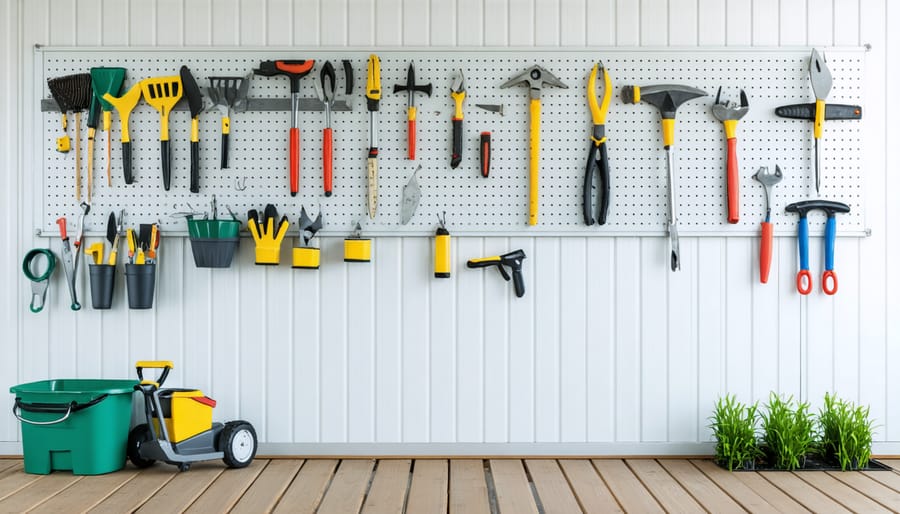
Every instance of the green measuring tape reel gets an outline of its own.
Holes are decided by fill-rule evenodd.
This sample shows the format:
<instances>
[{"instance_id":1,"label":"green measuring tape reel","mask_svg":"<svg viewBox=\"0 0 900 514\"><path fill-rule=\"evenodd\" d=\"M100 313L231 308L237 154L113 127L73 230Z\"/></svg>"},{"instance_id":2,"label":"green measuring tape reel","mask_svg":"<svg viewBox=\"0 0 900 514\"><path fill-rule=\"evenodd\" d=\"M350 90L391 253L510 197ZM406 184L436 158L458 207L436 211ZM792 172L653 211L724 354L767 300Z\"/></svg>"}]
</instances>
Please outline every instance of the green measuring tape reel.
<instances>
[{"instance_id":1,"label":"green measuring tape reel","mask_svg":"<svg viewBox=\"0 0 900 514\"><path fill-rule=\"evenodd\" d=\"M31 312L35 313L39 312L44 308L47 290L49 285L49 280L56 267L56 258L50 249L37 248L29 251L25 256L22 267L25 275L31 282L32 297L30 305ZM42 255L47 261L46 270L39 275L35 275L34 268L35 261ZM38 300L37 306L34 302Z\"/></svg>"}]
</instances>

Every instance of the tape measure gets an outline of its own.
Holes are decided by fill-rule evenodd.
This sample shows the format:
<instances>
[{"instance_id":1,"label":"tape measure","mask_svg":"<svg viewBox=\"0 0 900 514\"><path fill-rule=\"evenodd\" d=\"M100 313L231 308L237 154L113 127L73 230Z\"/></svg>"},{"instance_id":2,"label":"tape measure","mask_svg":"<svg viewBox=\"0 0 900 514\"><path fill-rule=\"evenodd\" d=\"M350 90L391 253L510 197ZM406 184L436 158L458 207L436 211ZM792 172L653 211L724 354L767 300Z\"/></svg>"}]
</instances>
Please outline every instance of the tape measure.
<instances>
[{"instance_id":1,"label":"tape measure","mask_svg":"<svg viewBox=\"0 0 900 514\"><path fill-rule=\"evenodd\" d=\"M49 280L55 270L56 264L56 257L50 249L41 248L37 248L29 251L25 256L22 267L25 275L31 282L32 296L30 307L31 312L35 313L39 312L44 308L47 290L49 286ZM40 275L36 275L34 270L36 261L41 256L46 259L47 263L46 268Z\"/></svg>"}]
</instances>

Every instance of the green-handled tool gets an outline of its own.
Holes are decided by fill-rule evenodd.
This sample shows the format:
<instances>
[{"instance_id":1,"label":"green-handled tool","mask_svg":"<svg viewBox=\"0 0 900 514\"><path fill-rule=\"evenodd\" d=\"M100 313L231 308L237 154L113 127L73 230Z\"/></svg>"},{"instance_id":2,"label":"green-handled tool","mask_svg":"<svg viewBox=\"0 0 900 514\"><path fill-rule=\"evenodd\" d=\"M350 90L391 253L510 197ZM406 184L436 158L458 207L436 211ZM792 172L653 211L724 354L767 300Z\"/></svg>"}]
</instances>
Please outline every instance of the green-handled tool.
<instances>
[{"instance_id":1,"label":"green-handled tool","mask_svg":"<svg viewBox=\"0 0 900 514\"><path fill-rule=\"evenodd\" d=\"M120 95L126 73L125 68L117 67L99 67L91 69L92 86L95 98L97 98L103 113L103 130L107 135L107 172L108 186L111 186L111 143L110 139L111 129L111 113L114 107L112 103L105 99L105 95L108 93L114 96ZM91 203L92 178L89 174L88 181L88 202Z\"/></svg>"}]
</instances>

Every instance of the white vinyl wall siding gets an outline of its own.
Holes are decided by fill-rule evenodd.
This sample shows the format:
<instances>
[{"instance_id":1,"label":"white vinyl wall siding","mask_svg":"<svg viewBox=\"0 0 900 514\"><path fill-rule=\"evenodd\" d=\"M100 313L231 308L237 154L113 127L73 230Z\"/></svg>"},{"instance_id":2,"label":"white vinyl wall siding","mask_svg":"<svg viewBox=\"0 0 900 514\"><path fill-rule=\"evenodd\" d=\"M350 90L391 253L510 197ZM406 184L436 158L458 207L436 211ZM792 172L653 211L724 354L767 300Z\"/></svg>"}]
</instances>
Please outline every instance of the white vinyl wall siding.
<instances>
[{"instance_id":1,"label":"white vinyl wall siding","mask_svg":"<svg viewBox=\"0 0 900 514\"><path fill-rule=\"evenodd\" d=\"M771 389L819 403L827 390L870 405L878 426L876 453L900 453L900 379L893 368L900 363L900 280L895 263L900 244L897 170L887 170L885 142L898 141L896 94L900 89L898 36L887 28L900 26L900 5L884 0L455 0L300 1L280 0L9 0L0 7L3 42L0 87L0 137L4 170L0 175L0 279L7 285L0 294L2 388L27 381L67 377L130 377L137 358L166 358L177 362L172 384L199 387L219 401L215 418L253 421L268 452L527 453L695 453L708 450L707 417L717 396L731 391L744 400L765 399ZM252 265L252 244L242 244L233 269L195 270L187 240L164 238L155 310L127 311L120 279L116 310L70 312L61 270L54 276L48 310L36 316L27 311L28 285L20 270L25 251L49 242L32 234L39 221L32 178L36 142L30 140L38 102L31 85L34 45L97 46L296 47L295 55L314 47L481 46L549 47L674 46L871 46L863 121L873 152L867 156L867 218L872 237L838 239L836 259L841 281L837 296L795 293L796 240L777 238L770 285L757 284L757 238L682 238L682 272L667 271L665 237L454 238L453 279L431 280L431 239L380 237L374 241L374 263L361 266L340 263L341 239L323 239L324 264L317 274ZM518 301L494 272L467 273L461 264L467 256L498 254L514 248L525 249L528 294ZM8 414L0 419L0 453L19 453L17 422ZM818 286L823 245L812 242L810 257ZM308 443L360 443L343 447ZM517 443L487 446L472 443Z\"/></svg>"}]
</instances>

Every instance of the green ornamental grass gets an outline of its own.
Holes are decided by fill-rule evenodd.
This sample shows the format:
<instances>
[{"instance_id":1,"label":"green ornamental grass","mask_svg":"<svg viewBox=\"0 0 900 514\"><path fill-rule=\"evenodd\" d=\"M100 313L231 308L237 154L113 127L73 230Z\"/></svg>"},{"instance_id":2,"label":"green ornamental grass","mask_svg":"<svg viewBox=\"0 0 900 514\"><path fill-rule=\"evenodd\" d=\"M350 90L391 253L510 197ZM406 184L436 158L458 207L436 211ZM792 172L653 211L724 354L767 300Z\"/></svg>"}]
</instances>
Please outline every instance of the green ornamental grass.
<instances>
[{"instance_id":1,"label":"green ornamental grass","mask_svg":"<svg viewBox=\"0 0 900 514\"><path fill-rule=\"evenodd\" d=\"M826 460L836 460L840 465L842 470L863 468L867 467L871 453L872 438L874 425L869 418L869 407L856 406L851 402L840 399L835 396L826 393L824 407L820 410L819 421L822 443L822 451Z\"/></svg>"},{"instance_id":2,"label":"green ornamental grass","mask_svg":"<svg viewBox=\"0 0 900 514\"><path fill-rule=\"evenodd\" d=\"M773 466L778 469L793 470L803 467L807 454L814 450L815 434L815 426L814 417L807 402L795 402L792 396L785 400L772 391L767 407L767 413L762 416L764 450Z\"/></svg>"},{"instance_id":3,"label":"green ornamental grass","mask_svg":"<svg viewBox=\"0 0 900 514\"><path fill-rule=\"evenodd\" d=\"M735 395L728 395L723 398L719 398L709 426L713 431L717 441L715 457L716 461L732 470L736 467L752 467L757 457L762 455L757 443L757 434L758 402L748 406L737 401Z\"/></svg>"}]
</instances>

